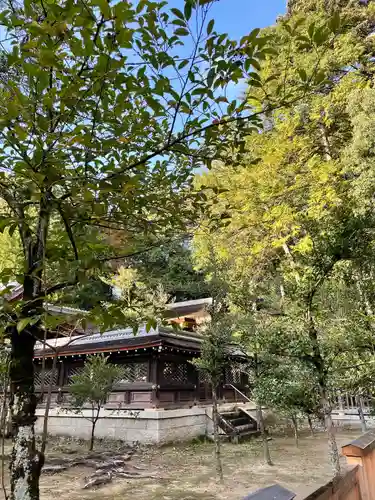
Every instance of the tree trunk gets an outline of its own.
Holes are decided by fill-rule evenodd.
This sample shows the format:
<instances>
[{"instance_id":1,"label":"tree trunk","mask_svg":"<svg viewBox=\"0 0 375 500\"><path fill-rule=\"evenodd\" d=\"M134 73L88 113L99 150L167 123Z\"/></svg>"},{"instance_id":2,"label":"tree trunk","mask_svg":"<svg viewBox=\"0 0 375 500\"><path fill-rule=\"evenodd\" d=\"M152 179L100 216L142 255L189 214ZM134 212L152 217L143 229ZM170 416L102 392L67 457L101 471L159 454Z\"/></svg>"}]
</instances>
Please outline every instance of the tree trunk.
<instances>
[{"instance_id":1,"label":"tree trunk","mask_svg":"<svg viewBox=\"0 0 375 500\"><path fill-rule=\"evenodd\" d=\"M321 387L321 402L322 408L324 415L325 427L327 434L328 438L329 454L331 464L335 477L339 475L341 471L339 457L339 453L336 440L334 424L332 418L332 410L325 389Z\"/></svg>"},{"instance_id":2,"label":"tree trunk","mask_svg":"<svg viewBox=\"0 0 375 500\"><path fill-rule=\"evenodd\" d=\"M295 444L298 449L299 443L298 424L298 423L296 415L292 415L291 418L293 426L294 432L294 434Z\"/></svg>"},{"instance_id":3,"label":"tree trunk","mask_svg":"<svg viewBox=\"0 0 375 500\"><path fill-rule=\"evenodd\" d=\"M33 362L35 339L34 333L40 334L40 339L44 335L36 325L25 328L20 334L14 326L11 332L12 345L10 371L11 388L13 399L12 409L13 447L10 462L10 473L11 493L10 500L39 500L39 480L41 469L43 465L43 456L37 452L35 442L34 423L36 419L35 412L37 402L34 390L34 373Z\"/></svg>"},{"instance_id":4,"label":"tree trunk","mask_svg":"<svg viewBox=\"0 0 375 500\"><path fill-rule=\"evenodd\" d=\"M50 381L48 387L47 397L43 423L43 430L41 448L41 453L45 453L47 443L48 431L48 421L52 395L52 388L54 381L54 377L56 372L57 358L57 353L55 353L53 359Z\"/></svg>"},{"instance_id":5,"label":"tree trunk","mask_svg":"<svg viewBox=\"0 0 375 500\"><path fill-rule=\"evenodd\" d=\"M5 483L5 449L6 425L7 416L9 405L8 389L9 383L9 366L8 355L6 361L6 372L3 381L3 396L1 412L0 428L1 434L1 483L4 495L4 499L6 500L8 497L7 491Z\"/></svg>"},{"instance_id":6,"label":"tree trunk","mask_svg":"<svg viewBox=\"0 0 375 500\"><path fill-rule=\"evenodd\" d=\"M95 409L94 403L92 403L92 416L91 423L92 421L91 437L90 442L89 451L93 451L94 446L95 434L95 429L97 422L99 418L101 408L101 404L99 404Z\"/></svg>"},{"instance_id":7,"label":"tree trunk","mask_svg":"<svg viewBox=\"0 0 375 500\"><path fill-rule=\"evenodd\" d=\"M93 451L94 446L95 434L96 420L93 420L92 423L91 436L90 440L89 451Z\"/></svg>"},{"instance_id":8,"label":"tree trunk","mask_svg":"<svg viewBox=\"0 0 375 500\"><path fill-rule=\"evenodd\" d=\"M44 455L36 451L34 423L36 419L35 414L37 401L34 389L34 348L36 340L42 340L44 336L44 330L38 322L32 325L28 324L20 333L15 326L9 328L11 339L11 352L10 375L13 414L12 418L13 446L10 461L10 477L11 491L10 500L39 500L39 480L44 461ZM50 187L42 193L39 206L38 222L33 233L25 220L23 210L20 210L19 232L22 243L25 262L25 269L23 283L23 307L20 315L14 318L17 321L27 318L41 318L43 311L43 272L45 264L45 253L50 216L52 196Z\"/></svg>"},{"instance_id":9,"label":"tree trunk","mask_svg":"<svg viewBox=\"0 0 375 500\"><path fill-rule=\"evenodd\" d=\"M263 444L264 459L267 464L271 466L273 465L273 463L271 459L269 447L268 442L268 438L265 426L261 405L257 405L257 418Z\"/></svg>"},{"instance_id":10,"label":"tree trunk","mask_svg":"<svg viewBox=\"0 0 375 500\"><path fill-rule=\"evenodd\" d=\"M8 392L9 380L9 363L7 358L6 363L6 372L4 376L2 387L1 409L0 428L0 432L3 438L7 436L6 431L6 424L8 412L9 404L9 396Z\"/></svg>"},{"instance_id":11,"label":"tree trunk","mask_svg":"<svg viewBox=\"0 0 375 500\"><path fill-rule=\"evenodd\" d=\"M311 435L311 437L314 437L315 436L313 426L312 420L310 415L307 415L307 418L310 431Z\"/></svg>"},{"instance_id":12,"label":"tree trunk","mask_svg":"<svg viewBox=\"0 0 375 500\"><path fill-rule=\"evenodd\" d=\"M335 431L332 416L332 410L327 393L326 370L325 361L321 353L318 339L318 335L312 313L312 304L313 294L308 298L306 313L306 318L308 322L308 331L310 340L312 344L313 354L313 361L318 377L320 396L320 403L323 416L325 429L327 433L328 439L329 454L330 460L335 477L340 474L340 467L339 454L335 435Z\"/></svg>"},{"instance_id":13,"label":"tree trunk","mask_svg":"<svg viewBox=\"0 0 375 500\"><path fill-rule=\"evenodd\" d=\"M213 385L212 388L212 411L213 427L214 437L215 457L216 465L217 479L221 482L223 482L223 474L221 458L221 445L219 435L218 415L217 400L217 387Z\"/></svg>"},{"instance_id":14,"label":"tree trunk","mask_svg":"<svg viewBox=\"0 0 375 500\"><path fill-rule=\"evenodd\" d=\"M13 399L14 399L12 394L10 391L7 410L5 426L5 437L9 438L13 437L13 429L12 425L13 419Z\"/></svg>"},{"instance_id":15,"label":"tree trunk","mask_svg":"<svg viewBox=\"0 0 375 500\"><path fill-rule=\"evenodd\" d=\"M321 143L323 154L324 157L326 161L328 161L332 160L331 146L330 144L328 135L327 130L324 124L325 123L320 122L318 126L320 131L321 137Z\"/></svg>"},{"instance_id":16,"label":"tree trunk","mask_svg":"<svg viewBox=\"0 0 375 500\"><path fill-rule=\"evenodd\" d=\"M361 427L362 433L368 432L367 431L367 427L365 418L363 410L363 399L361 396L357 396L356 398L357 402L359 418L361 423Z\"/></svg>"}]
</instances>

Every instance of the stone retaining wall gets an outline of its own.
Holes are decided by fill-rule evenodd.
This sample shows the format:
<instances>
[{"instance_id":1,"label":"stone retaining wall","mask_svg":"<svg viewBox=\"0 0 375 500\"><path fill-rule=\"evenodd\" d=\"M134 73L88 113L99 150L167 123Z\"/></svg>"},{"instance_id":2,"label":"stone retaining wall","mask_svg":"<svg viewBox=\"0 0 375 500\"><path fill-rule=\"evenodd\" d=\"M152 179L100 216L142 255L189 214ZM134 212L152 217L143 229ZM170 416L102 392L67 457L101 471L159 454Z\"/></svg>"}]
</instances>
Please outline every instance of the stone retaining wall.
<instances>
[{"instance_id":1,"label":"stone retaining wall","mask_svg":"<svg viewBox=\"0 0 375 500\"><path fill-rule=\"evenodd\" d=\"M194 407L189 409L163 410L120 410L114 411L106 409L102 409L96 428L95 434L97 438L113 439L131 443L137 442L145 444L159 444L176 441L187 440L212 433L212 421L210 417L211 409L203 407ZM91 412L85 409L83 416L62 410L58 408L52 408L49 413L48 432L54 436L66 436L89 440L91 432L91 423L88 419ZM44 409L37 409L36 433L42 433Z\"/></svg>"}]
</instances>

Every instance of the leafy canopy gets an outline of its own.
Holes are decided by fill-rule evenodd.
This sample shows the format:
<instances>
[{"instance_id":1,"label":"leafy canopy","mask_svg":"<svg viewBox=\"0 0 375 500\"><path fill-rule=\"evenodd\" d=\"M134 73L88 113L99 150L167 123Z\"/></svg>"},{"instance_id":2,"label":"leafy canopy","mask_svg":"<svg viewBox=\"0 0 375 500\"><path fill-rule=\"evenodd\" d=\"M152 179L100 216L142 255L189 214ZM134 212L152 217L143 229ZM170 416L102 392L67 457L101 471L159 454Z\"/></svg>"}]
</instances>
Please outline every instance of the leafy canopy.
<instances>
[{"instance_id":1,"label":"leafy canopy","mask_svg":"<svg viewBox=\"0 0 375 500\"><path fill-rule=\"evenodd\" d=\"M225 89L230 82L237 82L266 56L268 39L255 30L238 43L217 32L209 14L213 1L185 0L183 11L168 7L168 3L145 0L134 2L70 0L33 2L26 0L20 3L6 2L0 16L4 43L6 75L1 81L0 118L0 196L4 203L1 215L1 229L19 233L23 257L16 279L25 286L24 300L14 311L19 315L38 317L34 301L95 276L109 260L127 256L185 230L201 200L189 193L192 172L206 157L216 157L227 133L234 134L238 127L257 123L256 112L247 102L228 102ZM8 267L0 276L5 284L14 273L14 269ZM112 243L120 232L122 240L122 251ZM107 314L104 321L108 323L113 315Z\"/></svg>"}]
</instances>

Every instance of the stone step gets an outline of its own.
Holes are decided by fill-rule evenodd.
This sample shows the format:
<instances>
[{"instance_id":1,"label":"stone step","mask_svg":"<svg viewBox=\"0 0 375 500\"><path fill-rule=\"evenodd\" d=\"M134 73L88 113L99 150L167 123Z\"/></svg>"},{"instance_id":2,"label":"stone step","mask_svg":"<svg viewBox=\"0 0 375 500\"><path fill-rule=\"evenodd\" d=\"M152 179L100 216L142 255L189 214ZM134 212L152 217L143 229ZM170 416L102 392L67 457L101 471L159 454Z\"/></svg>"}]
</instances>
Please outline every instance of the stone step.
<instances>
[{"instance_id":1,"label":"stone step","mask_svg":"<svg viewBox=\"0 0 375 500\"><path fill-rule=\"evenodd\" d=\"M220 441L229 441L231 438L231 436L227 434L219 434L219 437ZM214 441L214 435L212 434L207 434L206 436L210 441Z\"/></svg>"},{"instance_id":2,"label":"stone step","mask_svg":"<svg viewBox=\"0 0 375 500\"><path fill-rule=\"evenodd\" d=\"M236 432L240 434L242 434L249 431L254 432L252 431L257 431L257 426L252 423L248 423L248 424L237 426L235 428Z\"/></svg>"},{"instance_id":3,"label":"stone step","mask_svg":"<svg viewBox=\"0 0 375 500\"><path fill-rule=\"evenodd\" d=\"M246 416L240 416L240 417L230 420L230 423L235 427L248 424L250 423L250 419Z\"/></svg>"},{"instance_id":4,"label":"stone step","mask_svg":"<svg viewBox=\"0 0 375 500\"><path fill-rule=\"evenodd\" d=\"M233 412L235 411L230 411L226 412L219 412L222 418L223 418L226 420L231 421L234 419L241 417L241 413L239 411Z\"/></svg>"},{"instance_id":5,"label":"stone step","mask_svg":"<svg viewBox=\"0 0 375 500\"><path fill-rule=\"evenodd\" d=\"M232 435L231 438L231 442L235 444L237 444L244 440L250 439L253 438L260 436L260 431L258 430L250 430L240 434Z\"/></svg>"}]
</instances>

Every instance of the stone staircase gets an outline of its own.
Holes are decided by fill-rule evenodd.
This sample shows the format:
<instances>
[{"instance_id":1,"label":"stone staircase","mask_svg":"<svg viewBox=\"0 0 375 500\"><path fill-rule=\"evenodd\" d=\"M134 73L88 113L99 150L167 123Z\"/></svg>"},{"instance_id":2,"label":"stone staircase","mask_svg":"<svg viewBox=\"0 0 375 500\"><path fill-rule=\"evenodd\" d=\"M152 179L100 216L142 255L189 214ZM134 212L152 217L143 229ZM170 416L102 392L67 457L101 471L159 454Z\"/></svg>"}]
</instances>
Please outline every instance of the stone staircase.
<instances>
[{"instance_id":1,"label":"stone staircase","mask_svg":"<svg viewBox=\"0 0 375 500\"><path fill-rule=\"evenodd\" d=\"M233 442L238 442L245 438L259 435L258 425L256 420L245 408L236 407L226 410L220 410L218 415L220 428L227 437Z\"/></svg>"}]
</instances>

